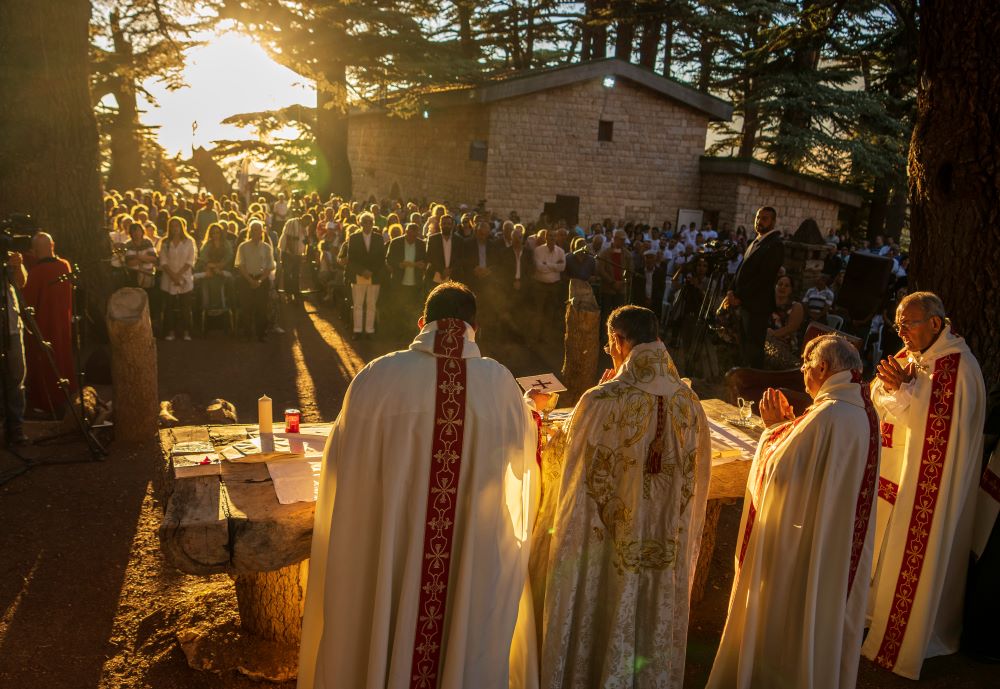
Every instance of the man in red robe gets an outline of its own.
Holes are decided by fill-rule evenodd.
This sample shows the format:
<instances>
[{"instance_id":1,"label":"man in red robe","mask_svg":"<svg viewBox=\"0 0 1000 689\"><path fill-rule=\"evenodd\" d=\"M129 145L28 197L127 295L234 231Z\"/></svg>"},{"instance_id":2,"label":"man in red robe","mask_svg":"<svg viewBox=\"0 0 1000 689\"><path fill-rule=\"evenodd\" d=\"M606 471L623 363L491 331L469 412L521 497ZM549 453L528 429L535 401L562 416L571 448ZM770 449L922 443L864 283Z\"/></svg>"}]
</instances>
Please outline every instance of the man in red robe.
<instances>
[{"instance_id":1,"label":"man in red robe","mask_svg":"<svg viewBox=\"0 0 1000 689\"><path fill-rule=\"evenodd\" d=\"M70 391L76 389L72 345L72 283L62 276L72 273L69 262L55 255L54 239L48 233L38 232L32 240L32 248L36 261L29 271L22 294L25 306L32 308L42 339L50 343L59 378L67 379ZM46 354L35 337L25 336L27 373L26 382L28 407L52 414L56 418L62 417L66 400Z\"/></svg>"}]
</instances>

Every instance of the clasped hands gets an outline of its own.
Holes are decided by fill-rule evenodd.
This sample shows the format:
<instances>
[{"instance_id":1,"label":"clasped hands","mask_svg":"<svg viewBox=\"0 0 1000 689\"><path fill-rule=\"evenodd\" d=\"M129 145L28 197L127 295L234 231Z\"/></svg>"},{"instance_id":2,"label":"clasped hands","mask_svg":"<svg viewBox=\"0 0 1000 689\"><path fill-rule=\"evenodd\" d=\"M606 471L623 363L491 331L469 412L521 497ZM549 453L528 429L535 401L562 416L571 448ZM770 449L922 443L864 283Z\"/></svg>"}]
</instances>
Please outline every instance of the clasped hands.
<instances>
[{"instance_id":1,"label":"clasped hands","mask_svg":"<svg viewBox=\"0 0 1000 689\"><path fill-rule=\"evenodd\" d=\"M773 388L769 388L765 390L758 407L760 416L766 427L770 427L777 424L793 420L795 416L794 410L784 394L779 390Z\"/></svg>"},{"instance_id":2,"label":"clasped hands","mask_svg":"<svg viewBox=\"0 0 1000 689\"><path fill-rule=\"evenodd\" d=\"M877 377L882 383L884 388L889 392L895 392L904 384L908 383L914 379L916 374L916 368L914 363L910 362L904 366L894 357L889 357L881 361L877 366Z\"/></svg>"}]
</instances>

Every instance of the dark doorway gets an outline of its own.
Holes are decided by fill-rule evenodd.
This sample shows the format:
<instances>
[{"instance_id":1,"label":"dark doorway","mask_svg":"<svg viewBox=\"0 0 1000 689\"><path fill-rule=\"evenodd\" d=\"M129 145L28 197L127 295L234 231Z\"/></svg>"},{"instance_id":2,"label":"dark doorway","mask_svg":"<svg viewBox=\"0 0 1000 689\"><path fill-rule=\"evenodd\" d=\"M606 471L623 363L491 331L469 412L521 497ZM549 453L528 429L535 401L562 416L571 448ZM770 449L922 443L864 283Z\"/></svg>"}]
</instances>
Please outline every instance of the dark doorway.
<instances>
[{"instance_id":1,"label":"dark doorway","mask_svg":"<svg viewBox=\"0 0 1000 689\"><path fill-rule=\"evenodd\" d=\"M575 226L578 224L579 210L579 196L556 195L555 202L546 202L544 205L544 214L554 223L560 220L564 220L569 226Z\"/></svg>"}]
</instances>

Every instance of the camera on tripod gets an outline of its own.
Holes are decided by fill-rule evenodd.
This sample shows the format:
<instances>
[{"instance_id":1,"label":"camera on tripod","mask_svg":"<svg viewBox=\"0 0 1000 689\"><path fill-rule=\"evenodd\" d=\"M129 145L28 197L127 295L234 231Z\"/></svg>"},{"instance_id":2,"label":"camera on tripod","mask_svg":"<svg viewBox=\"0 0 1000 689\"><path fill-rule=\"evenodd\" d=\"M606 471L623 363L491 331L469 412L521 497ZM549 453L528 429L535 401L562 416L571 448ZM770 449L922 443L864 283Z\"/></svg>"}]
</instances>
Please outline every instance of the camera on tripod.
<instances>
[{"instance_id":1,"label":"camera on tripod","mask_svg":"<svg viewBox=\"0 0 1000 689\"><path fill-rule=\"evenodd\" d=\"M713 271L718 268L724 267L739 255L740 251L736 243L728 240L716 240L708 241L697 254L697 258L702 258L706 260Z\"/></svg>"},{"instance_id":2,"label":"camera on tripod","mask_svg":"<svg viewBox=\"0 0 1000 689\"><path fill-rule=\"evenodd\" d=\"M39 229L29 214L23 213L13 213L0 220L0 254L5 254L12 251L21 253L25 253L31 250L31 241L34 233Z\"/></svg>"}]
</instances>

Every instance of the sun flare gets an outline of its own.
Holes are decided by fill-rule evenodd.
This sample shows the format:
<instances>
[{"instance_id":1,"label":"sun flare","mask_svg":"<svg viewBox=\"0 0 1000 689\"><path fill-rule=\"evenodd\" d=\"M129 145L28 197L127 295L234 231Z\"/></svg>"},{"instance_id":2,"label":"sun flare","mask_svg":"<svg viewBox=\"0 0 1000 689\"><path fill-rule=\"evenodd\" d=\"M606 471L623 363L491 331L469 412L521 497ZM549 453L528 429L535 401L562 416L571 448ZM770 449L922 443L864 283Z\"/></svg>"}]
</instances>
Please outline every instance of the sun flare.
<instances>
[{"instance_id":1,"label":"sun flare","mask_svg":"<svg viewBox=\"0 0 1000 689\"><path fill-rule=\"evenodd\" d=\"M261 47L245 34L230 31L206 35L204 44L190 50L184 73L186 87L170 92L161 83L151 82L144 85L157 100L158 106L145 105L148 113L143 119L150 125L159 127L158 139L170 156L179 153L187 158L193 145L211 147L213 140L253 138L253 131L220 123L224 119L235 114L274 109L295 103L312 104L316 98L314 89L306 85L300 76L272 60Z\"/></svg>"}]
</instances>

